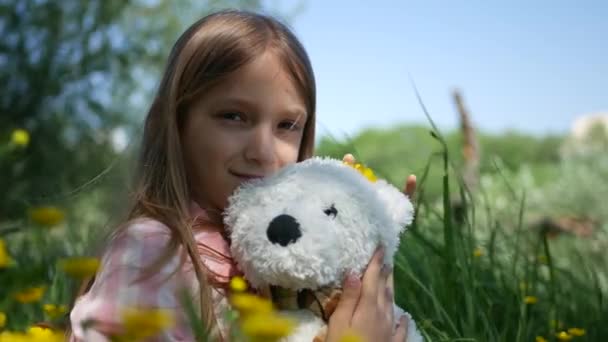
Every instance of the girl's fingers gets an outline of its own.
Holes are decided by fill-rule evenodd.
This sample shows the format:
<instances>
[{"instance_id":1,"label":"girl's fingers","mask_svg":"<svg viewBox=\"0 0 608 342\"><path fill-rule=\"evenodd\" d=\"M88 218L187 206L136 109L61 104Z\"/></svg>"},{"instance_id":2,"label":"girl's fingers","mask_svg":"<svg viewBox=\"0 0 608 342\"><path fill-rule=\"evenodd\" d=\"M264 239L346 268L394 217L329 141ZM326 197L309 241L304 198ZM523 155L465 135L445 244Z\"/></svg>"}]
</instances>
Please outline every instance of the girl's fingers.
<instances>
[{"instance_id":1,"label":"girl's fingers","mask_svg":"<svg viewBox=\"0 0 608 342\"><path fill-rule=\"evenodd\" d=\"M417 180L415 175L411 175L407 177L405 186L404 187L404 192L413 202L416 189L416 182Z\"/></svg>"},{"instance_id":2,"label":"girl's fingers","mask_svg":"<svg viewBox=\"0 0 608 342\"><path fill-rule=\"evenodd\" d=\"M343 162L350 164L355 164L356 160L354 156L352 154L348 153L349 154L345 154L343 158Z\"/></svg>"},{"instance_id":3,"label":"girl's fingers","mask_svg":"<svg viewBox=\"0 0 608 342\"><path fill-rule=\"evenodd\" d=\"M379 287L382 282L381 272L383 264L384 254L384 248L380 247L374 254L364 273L362 281L362 288L361 301L366 303L366 305L377 305ZM384 294L385 283L382 286L381 290Z\"/></svg>"},{"instance_id":4,"label":"girl's fingers","mask_svg":"<svg viewBox=\"0 0 608 342\"><path fill-rule=\"evenodd\" d=\"M407 334L408 330L407 331L408 325L407 318L404 314L400 319L399 324L392 339L392 342L407 342L406 339Z\"/></svg>"},{"instance_id":5,"label":"girl's fingers","mask_svg":"<svg viewBox=\"0 0 608 342\"><path fill-rule=\"evenodd\" d=\"M392 297L391 288L389 285L389 278L392 273L391 268L386 265L382 267L380 277L378 282L378 286L377 301L379 306L381 310L388 310L389 303L391 308L392 313Z\"/></svg>"},{"instance_id":6,"label":"girl's fingers","mask_svg":"<svg viewBox=\"0 0 608 342\"><path fill-rule=\"evenodd\" d=\"M331 328L337 331L343 331L349 327L351 319L356 308L361 294L361 280L355 275L352 274L347 276L343 284L343 291L337 306L330 318Z\"/></svg>"}]
</instances>

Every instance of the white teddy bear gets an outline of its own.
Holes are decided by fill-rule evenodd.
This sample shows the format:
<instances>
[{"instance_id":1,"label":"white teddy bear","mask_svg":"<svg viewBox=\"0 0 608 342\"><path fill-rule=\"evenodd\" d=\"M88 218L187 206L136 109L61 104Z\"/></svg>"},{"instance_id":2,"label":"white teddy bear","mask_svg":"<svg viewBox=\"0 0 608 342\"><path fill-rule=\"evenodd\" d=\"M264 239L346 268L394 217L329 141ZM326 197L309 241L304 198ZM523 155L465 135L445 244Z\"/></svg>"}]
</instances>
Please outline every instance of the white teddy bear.
<instances>
[{"instance_id":1,"label":"white teddy bear","mask_svg":"<svg viewBox=\"0 0 608 342\"><path fill-rule=\"evenodd\" d=\"M394 255L398 247L400 234L413 219L413 207L406 195L385 181L365 178L357 169L337 160L316 157L284 168L272 176L243 184L230 198L224 219L230 234L232 255L253 287L260 289L271 286L273 300L282 311L296 319L298 326L293 334L286 339L290 342L303 342L322 341L327 322L339 297L341 284L346 274L350 272L361 275L379 244L385 247L385 264L392 266ZM420 342L422 338L413 321L409 318L407 342ZM405 313L395 305L395 320Z\"/></svg>"}]
</instances>

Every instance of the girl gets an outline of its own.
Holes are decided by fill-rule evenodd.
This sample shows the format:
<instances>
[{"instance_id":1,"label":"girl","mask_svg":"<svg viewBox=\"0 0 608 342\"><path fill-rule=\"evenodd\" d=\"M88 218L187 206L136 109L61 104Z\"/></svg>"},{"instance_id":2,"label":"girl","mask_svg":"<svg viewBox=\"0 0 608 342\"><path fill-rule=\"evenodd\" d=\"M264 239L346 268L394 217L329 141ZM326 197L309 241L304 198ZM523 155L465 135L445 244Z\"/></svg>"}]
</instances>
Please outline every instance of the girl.
<instances>
[{"instance_id":1,"label":"girl","mask_svg":"<svg viewBox=\"0 0 608 342\"><path fill-rule=\"evenodd\" d=\"M229 256L229 245L222 225L221 214L229 196L241 182L272 174L284 166L311 157L313 152L315 119L315 80L309 59L301 44L287 27L270 17L239 11L223 11L204 17L189 28L176 42L157 93L146 119L133 204L127 222L114 232L105 250L100 271L84 290L71 311L72 341L105 341L122 330L120 311L127 307L173 310L176 321L175 326L154 339L160 341L194 341L181 302L180 291L184 286L197 295L193 300L199 307L203 321L217 340L226 339L226 328L220 320L228 306L225 296L229 279L239 273ZM347 277L344 294L329 324L327 341L337 341L347 329L353 329L370 341L404 341L407 323L403 320L395 332L392 326L392 308L385 296L393 297L390 288L390 270L382 269L380 251L372 259L362 279ZM409 191L413 190L414 180L409 179Z\"/></svg>"}]
</instances>

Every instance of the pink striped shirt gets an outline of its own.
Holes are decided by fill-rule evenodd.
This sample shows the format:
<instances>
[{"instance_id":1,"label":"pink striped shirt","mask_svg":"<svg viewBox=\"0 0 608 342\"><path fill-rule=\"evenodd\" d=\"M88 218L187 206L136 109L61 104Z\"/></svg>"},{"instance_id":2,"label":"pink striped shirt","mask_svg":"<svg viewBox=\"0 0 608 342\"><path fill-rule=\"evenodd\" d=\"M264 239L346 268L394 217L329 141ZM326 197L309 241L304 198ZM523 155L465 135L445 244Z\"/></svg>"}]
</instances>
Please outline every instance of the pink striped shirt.
<instances>
[{"instance_id":1,"label":"pink striped shirt","mask_svg":"<svg viewBox=\"0 0 608 342\"><path fill-rule=\"evenodd\" d=\"M129 227L111 241L104 254L98 274L89 291L78 299L70 314L72 329L71 341L109 341L106 335L119 331L121 326L121 310L131 307L159 309L168 309L174 312L176 323L173 328L148 341L194 341L190 327L181 304L180 293L184 286L197 296L192 298L198 309L198 282L191 261L187 259L184 265L175 272L180 263L181 250L161 269L153 275L138 282L134 281L142 276L146 266L155 261L161 256L170 238L170 231L165 225L155 220L142 218L132 222ZM221 234L222 227L218 225L203 225L194 229L194 236L201 259L213 275L213 281L218 284L227 283L232 276L238 274L238 270L229 260L230 253L228 244ZM212 289L213 306L217 317L221 318L228 307L224 289L219 286ZM197 204L192 204L191 211L193 217L203 218L207 217ZM92 319L96 322L95 328L82 329L82 323ZM219 319L219 331L226 331ZM210 254L210 248L214 253Z\"/></svg>"}]
</instances>

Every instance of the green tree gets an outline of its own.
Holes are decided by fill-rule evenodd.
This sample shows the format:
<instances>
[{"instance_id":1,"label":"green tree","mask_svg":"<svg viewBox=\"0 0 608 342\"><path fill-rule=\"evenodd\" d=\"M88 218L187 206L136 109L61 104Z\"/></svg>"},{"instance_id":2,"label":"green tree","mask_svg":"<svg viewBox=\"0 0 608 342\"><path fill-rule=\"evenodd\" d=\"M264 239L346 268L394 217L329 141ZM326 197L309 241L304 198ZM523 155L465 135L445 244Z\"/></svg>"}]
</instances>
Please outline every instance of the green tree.
<instances>
[{"instance_id":1,"label":"green tree","mask_svg":"<svg viewBox=\"0 0 608 342\"><path fill-rule=\"evenodd\" d=\"M10 151L0 161L0 187L4 196L0 197L0 221L21 217L29 206L70 199L71 195L80 191L87 192L90 188L82 185L94 183L109 168L113 166L120 150L116 145L116 132L122 132L131 137L147 108L147 101L157 82L162 65L179 33L196 18L212 10L229 7L259 10L262 2L257 0L195 1L146 1L64 0L60 1L8 0L0 3L0 84L0 142L9 141L12 130L25 128L30 134L30 143L26 148Z\"/></svg>"}]
</instances>

